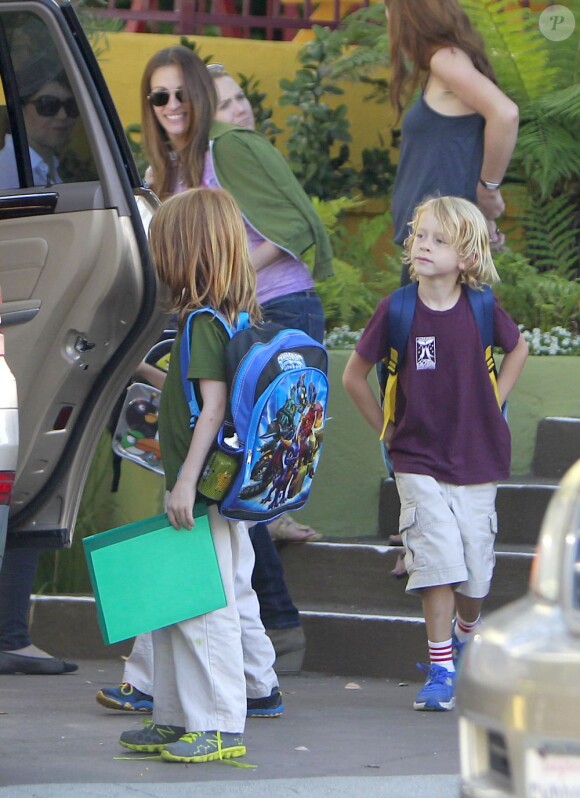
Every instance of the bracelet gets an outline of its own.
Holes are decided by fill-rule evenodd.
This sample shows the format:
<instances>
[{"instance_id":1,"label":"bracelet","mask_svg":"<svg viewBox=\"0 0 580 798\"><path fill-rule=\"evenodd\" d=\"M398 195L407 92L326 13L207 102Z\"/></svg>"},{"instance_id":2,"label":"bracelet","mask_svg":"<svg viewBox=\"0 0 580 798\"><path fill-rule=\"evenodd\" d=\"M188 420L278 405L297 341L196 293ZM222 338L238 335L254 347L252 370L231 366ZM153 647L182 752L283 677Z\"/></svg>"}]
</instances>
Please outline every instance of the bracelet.
<instances>
[{"instance_id":1,"label":"bracelet","mask_svg":"<svg viewBox=\"0 0 580 798\"><path fill-rule=\"evenodd\" d=\"M479 181L486 189L491 190L498 190L501 184L501 182L502 181L498 182L487 181L481 178L480 177Z\"/></svg>"}]
</instances>

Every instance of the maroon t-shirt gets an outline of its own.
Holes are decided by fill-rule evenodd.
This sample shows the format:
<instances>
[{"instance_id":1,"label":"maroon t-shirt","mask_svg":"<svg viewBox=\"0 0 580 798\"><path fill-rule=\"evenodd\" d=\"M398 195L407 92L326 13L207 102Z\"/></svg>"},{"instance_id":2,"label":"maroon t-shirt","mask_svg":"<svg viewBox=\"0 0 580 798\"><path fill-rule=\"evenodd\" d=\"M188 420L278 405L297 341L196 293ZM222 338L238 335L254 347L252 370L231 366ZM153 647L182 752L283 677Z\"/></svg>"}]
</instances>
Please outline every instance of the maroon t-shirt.
<instances>
[{"instance_id":1,"label":"maroon t-shirt","mask_svg":"<svg viewBox=\"0 0 580 798\"><path fill-rule=\"evenodd\" d=\"M477 484L501 480L509 477L511 454L510 432L497 402L485 363L480 334L466 294L464 290L454 308L444 311L435 311L429 308L417 297L416 309L410 331L404 363L398 376L395 419L397 426L389 448L395 472L425 474L447 483L457 485ZM356 348L357 353L368 362L376 363L388 356L390 346L388 339L388 317L390 296L379 303ZM520 334L517 326L494 299L494 344L508 353L515 348Z\"/></svg>"}]
</instances>

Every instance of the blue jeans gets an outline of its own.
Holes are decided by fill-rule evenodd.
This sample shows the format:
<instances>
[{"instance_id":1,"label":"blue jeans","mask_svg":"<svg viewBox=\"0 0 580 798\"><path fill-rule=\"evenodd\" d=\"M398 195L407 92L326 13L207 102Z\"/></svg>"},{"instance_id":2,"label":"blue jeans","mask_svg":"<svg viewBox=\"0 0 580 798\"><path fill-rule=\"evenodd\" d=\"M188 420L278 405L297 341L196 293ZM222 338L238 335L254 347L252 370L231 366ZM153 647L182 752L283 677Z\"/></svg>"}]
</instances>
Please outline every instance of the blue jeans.
<instances>
[{"instance_id":1,"label":"blue jeans","mask_svg":"<svg viewBox=\"0 0 580 798\"><path fill-rule=\"evenodd\" d=\"M260 606L260 616L266 629L282 629L300 626L298 611L291 599L285 582L281 560L265 524L260 523L250 528L250 538L254 548L256 559L252 579L252 586L257 594ZM290 294L270 300L262 305L264 321L274 322L286 328L300 329L319 342L323 342L325 322L323 307L320 298L313 289Z\"/></svg>"},{"instance_id":2,"label":"blue jeans","mask_svg":"<svg viewBox=\"0 0 580 798\"><path fill-rule=\"evenodd\" d=\"M19 548L7 547L4 555L4 559L0 575L0 651L8 651L21 649L31 644L28 621L30 598L33 588L37 570L40 549L32 547Z\"/></svg>"},{"instance_id":3,"label":"blue jeans","mask_svg":"<svg viewBox=\"0 0 580 798\"><path fill-rule=\"evenodd\" d=\"M300 329L308 334L317 341L322 342L324 337L325 318L321 299L313 289L290 294L267 301L262 306L262 310L265 321L274 322L288 328Z\"/></svg>"},{"instance_id":4,"label":"blue jeans","mask_svg":"<svg viewBox=\"0 0 580 798\"><path fill-rule=\"evenodd\" d=\"M298 611L291 599L285 582L281 560L265 523L258 523L249 530L250 538L255 554L255 564L252 576L252 586L257 595L260 607L260 616L265 629L284 629L300 626Z\"/></svg>"}]
</instances>

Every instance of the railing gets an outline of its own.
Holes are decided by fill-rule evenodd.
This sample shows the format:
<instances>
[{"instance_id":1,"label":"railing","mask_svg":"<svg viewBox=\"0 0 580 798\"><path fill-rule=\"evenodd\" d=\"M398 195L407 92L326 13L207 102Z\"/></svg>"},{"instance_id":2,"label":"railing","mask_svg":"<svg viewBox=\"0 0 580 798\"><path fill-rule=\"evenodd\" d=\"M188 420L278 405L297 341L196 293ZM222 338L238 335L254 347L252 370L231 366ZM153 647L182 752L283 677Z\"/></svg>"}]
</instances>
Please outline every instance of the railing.
<instances>
[{"instance_id":1,"label":"railing","mask_svg":"<svg viewBox=\"0 0 580 798\"><path fill-rule=\"evenodd\" d=\"M91 11L95 15L122 20L128 32L158 32L160 23L165 23L163 27L171 26L171 32L180 35L192 34L203 35L209 26L218 26L221 36L241 38L259 37L271 40L292 38L298 30L310 28L314 25L322 25L335 29L346 13L369 4L369 0L325 0L315 3L310 0L266 0L266 12L263 16L252 12L252 0L180 0L173 0L173 8L169 10L158 9L158 0L131 0L130 8L117 7L118 0L107 0L107 7L99 9L92 7Z\"/></svg>"}]
</instances>

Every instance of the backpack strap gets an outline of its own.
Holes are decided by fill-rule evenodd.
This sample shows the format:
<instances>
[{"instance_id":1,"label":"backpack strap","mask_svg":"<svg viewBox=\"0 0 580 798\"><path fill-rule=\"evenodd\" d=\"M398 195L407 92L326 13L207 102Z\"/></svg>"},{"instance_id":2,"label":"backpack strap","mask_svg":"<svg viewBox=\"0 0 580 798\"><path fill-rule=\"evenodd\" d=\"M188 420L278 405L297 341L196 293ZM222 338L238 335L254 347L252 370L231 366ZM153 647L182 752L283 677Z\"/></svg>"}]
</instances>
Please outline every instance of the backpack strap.
<instances>
[{"instance_id":1,"label":"backpack strap","mask_svg":"<svg viewBox=\"0 0 580 798\"><path fill-rule=\"evenodd\" d=\"M388 423L395 420L395 403L398 378L398 372L404 362L410 330L415 310L418 286L415 281L393 292L389 306L388 334L389 346L389 358L382 361L376 366L384 413L384 423L381 435L382 441ZM493 356L494 338L493 332L494 318L494 295L490 286L486 285L481 289L473 289L467 286L467 295L480 335L487 369L496 399L501 407L497 380L497 372ZM501 410L506 416L506 404Z\"/></svg>"},{"instance_id":2,"label":"backpack strap","mask_svg":"<svg viewBox=\"0 0 580 798\"><path fill-rule=\"evenodd\" d=\"M239 315L237 324L234 329L220 313L210 308L200 308L191 312L186 320L181 339L179 356L182 387L188 404L190 416L190 429L194 428L201 410L195 391L193 382L187 377L191 358L191 329L194 317L202 313L209 313L221 322L229 337L231 339L235 333L249 325L249 314L244 312Z\"/></svg>"},{"instance_id":3,"label":"backpack strap","mask_svg":"<svg viewBox=\"0 0 580 798\"><path fill-rule=\"evenodd\" d=\"M494 321L494 295L490 286L486 285L481 289L474 289L467 287L467 296L480 333L486 365L496 399L504 414L506 413L506 406L501 406L497 381L497 373L493 355L494 341L493 327Z\"/></svg>"},{"instance_id":4,"label":"backpack strap","mask_svg":"<svg viewBox=\"0 0 580 798\"><path fill-rule=\"evenodd\" d=\"M395 404L398 376L398 372L403 364L405 358L408 339L416 305L418 284L413 282L393 292L389 305L388 331L389 357L377 364L377 373L384 411L384 423L381 437L382 441L386 430L387 424L395 419Z\"/></svg>"}]
</instances>

